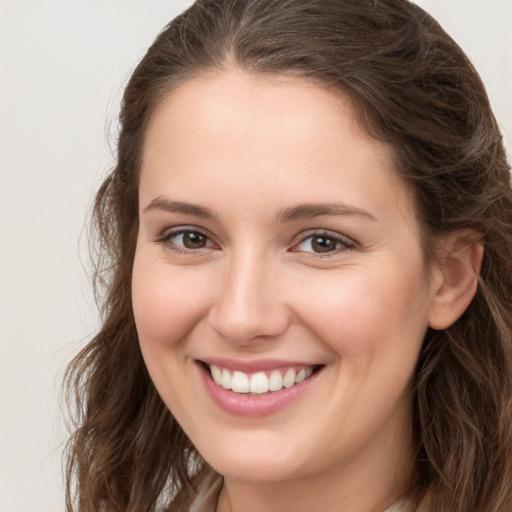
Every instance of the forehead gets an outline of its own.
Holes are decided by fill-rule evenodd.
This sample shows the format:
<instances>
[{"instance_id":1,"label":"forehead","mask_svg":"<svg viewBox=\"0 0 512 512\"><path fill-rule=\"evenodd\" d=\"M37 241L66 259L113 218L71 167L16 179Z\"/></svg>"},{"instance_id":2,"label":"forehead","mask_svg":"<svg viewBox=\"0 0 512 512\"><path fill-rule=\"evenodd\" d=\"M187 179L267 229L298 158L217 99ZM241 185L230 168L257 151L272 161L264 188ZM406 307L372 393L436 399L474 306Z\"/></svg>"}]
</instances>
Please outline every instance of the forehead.
<instances>
[{"instance_id":1,"label":"forehead","mask_svg":"<svg viewBox=\"0 0 512 512\"><path fill-rule=\"evenodd\" d=\"M238 70L226 70L207 73L190 80L168 94L157 108L148 127L143 153L140 197L158 194L156 190L168 187L169 193L177 190L195 200L203 189L216 190L218 197L227 199L238 191L246 195L252 191L260 202L270 198L270 191L279 190L281 200L285 191L296 202L336 201L347 194L356 207L371 192L382 208L389 207L390 201L408 211L410 206L410 192L393 170L392 149L372 138L358 125L356 112L348 96L308 81L291 76L249 74Z\"/></svg>"},{"instance_id":2,"label":"forehead","mask_svg":"<svg viewBox=\"0 0 512 512\"><path fill-rule=\"evenodd\" d=\"M332 136L342 137L348 134L357 136L359 146L366 145L382 155L382 163L391 169L390 149L385 145L380 144L365 133L357 121L357 113L348 95L339 90L294 75L278 75L251 73L229 68L222 70L211 70L194 77L172 91L161 101L153 115L146 134L146 140L156 141L160 134L186 138L191 142L200 135L223 136L234 142L237 138L247 146L242 137L250 133L256 146L268 139L275 139L277 127L287 128L278 134L284 143L288 140L296 142L298 138L308 138L308 144L305 149ZM171 134L172 124L180 127ZM162 124L167 124L166 134L162 132ZM323 137L311 137L313 132Z\"/></svg>"}]
</instances>

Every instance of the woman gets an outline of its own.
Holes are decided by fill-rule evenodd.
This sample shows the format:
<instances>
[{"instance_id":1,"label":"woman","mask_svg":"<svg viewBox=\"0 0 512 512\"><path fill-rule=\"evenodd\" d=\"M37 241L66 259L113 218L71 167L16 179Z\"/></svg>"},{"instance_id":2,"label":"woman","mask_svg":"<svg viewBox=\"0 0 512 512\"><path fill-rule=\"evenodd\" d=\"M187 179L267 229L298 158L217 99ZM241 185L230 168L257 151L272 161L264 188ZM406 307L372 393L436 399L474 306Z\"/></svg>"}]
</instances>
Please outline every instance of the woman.
<instances>
[{"instance_id":1,"label":"woman","mask_svg":"<svg viewBox=\"0 0 512 512\"><path fill-rule=\"evenodd\" d=\"M117 165L97 194L95 209L98 244L98 283L105 291L103 328L69 367L68 384L76 394L77 427L68 447L68 510L93 511L302 511L506 511L512 508L512 311L512 198L509 173L501 137L482 84L464 54L435 21L415 5L404 0L200 0L164 29L134 72L124 94Z\"/></svg>"}]
</instances>

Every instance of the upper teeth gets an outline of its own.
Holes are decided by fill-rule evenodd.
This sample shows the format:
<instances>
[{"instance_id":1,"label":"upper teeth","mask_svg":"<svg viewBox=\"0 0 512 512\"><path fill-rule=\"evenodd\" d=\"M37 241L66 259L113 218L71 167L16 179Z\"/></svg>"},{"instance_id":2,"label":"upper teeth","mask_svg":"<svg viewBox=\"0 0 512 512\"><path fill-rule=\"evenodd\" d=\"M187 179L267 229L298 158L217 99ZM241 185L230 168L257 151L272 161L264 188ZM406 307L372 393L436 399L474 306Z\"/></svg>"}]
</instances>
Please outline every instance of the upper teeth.
<instances>
[{"instance_id":1,"label":"upper teeth","mask_svg":"<svg viewBox=\"0 0 512 512\"><path fill-rule=\"evenodd\" d=\"M274 370L269 373L261 371L256 373L250 374L240 371L233 371L226 368L222 368L213 364L209 366L214 381L219 385L226 389L231 390L237 393L256 393L260 394L272 391L280 391L283 387L288 388L303 381L311 375L313 371L313 367L290 368L283 370Z\"/></svg>"}]
</instances>

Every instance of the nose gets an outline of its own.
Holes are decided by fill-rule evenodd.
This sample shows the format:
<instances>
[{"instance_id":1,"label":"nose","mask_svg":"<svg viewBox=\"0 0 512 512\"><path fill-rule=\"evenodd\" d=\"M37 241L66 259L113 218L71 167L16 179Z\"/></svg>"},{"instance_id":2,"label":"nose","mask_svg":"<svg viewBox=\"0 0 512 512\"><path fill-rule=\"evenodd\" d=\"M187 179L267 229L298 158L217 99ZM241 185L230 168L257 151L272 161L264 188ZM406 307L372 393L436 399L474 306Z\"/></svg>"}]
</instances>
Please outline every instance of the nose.
<instances>
[{"instance_id":1,"label":"nose","mask_svg":"<svg viewBox=\"0 0 512 512\"><path fill-rule=\"evenodd\" d=\"M286 303L283 299L284 286L282 270L274 267L269 262L265 262L262 257L248 254L237 258L233 257L223 270L215 299L208 316L208 323L212 329L227 341L242 346L247 344L253 346L256 340L262 341L276 338L283 334L290 325L291 315Z\"/></svg>"}]
</instances>

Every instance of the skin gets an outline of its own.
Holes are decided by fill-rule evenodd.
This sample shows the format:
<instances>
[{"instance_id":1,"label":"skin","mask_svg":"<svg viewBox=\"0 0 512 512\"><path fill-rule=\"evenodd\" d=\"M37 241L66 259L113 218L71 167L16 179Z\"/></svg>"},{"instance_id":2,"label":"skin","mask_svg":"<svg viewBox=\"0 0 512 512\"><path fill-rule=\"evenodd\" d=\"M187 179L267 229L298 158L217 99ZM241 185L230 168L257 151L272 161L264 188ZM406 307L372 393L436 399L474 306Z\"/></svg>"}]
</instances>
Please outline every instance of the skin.
<instances>
[{"instance_id":1,"label":"skin","mask_svg":"<svg viewBox=\"0 0 512 512\"><path fill-rule=\"evenodd\" d=\"M393 171L391 150L370 138L358 125L348 98L294 77L252 75L231 68L198 76L170 93L157 108L146 134L140 184L140 224L133 273L133 305L142 353L157 390L205 460L225 478L217 511L383 511L399 496L411 475L412 460L411 421L412 377L426 329L431 323L443 324L438 315L442 287L443 273L435 267L427 272L409 189ZM263 359L300 361L325 366L304 395L276 413L258 419L226 414L210 399L194 361L210 357L223 357L246 361ZM311 204L344 204L345 211L279 220L284 209ZM186 249L177 228L185 228L208 237L204 247ZM177 201L208 209L214 215L207 219L192 210L172 211L164 202ZM326 253L315 252L319 236L328 236L335 249Z\"/></svg>"}]
</instances>

